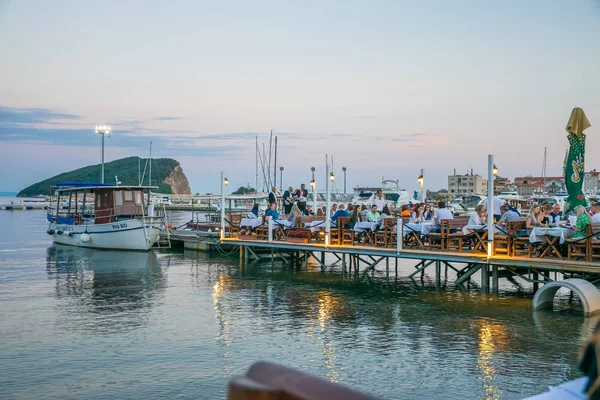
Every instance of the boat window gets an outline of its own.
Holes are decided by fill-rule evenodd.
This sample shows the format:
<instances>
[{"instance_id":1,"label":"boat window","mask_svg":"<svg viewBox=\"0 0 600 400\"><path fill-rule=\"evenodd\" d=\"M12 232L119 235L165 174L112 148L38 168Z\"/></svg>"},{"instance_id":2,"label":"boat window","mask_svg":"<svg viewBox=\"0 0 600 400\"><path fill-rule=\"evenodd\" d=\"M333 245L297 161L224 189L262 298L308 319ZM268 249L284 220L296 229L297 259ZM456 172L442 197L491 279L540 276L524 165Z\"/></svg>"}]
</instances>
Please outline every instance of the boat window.
<instances>
[{"instance_id":1,"label":"boat window","mask_svg":"<svg viewBox=\"0 0 600 400\"><path fill-rule=\"evenodd\" d=\"M138 191L136 191L135 194L135 204L138 205L142 205L142 192Z\"/></svg>"},{"instance_id":2,"label":"boat window","mask_svg":"<svg viewBox=\"0 0 600 400\"><path fill-rule=\"evenodd\" d=\"M96 194L96 208L100 208L101 206L101 194Z\"/></svg>"},{"instance_id":3,"label":"boat window","mask_svg":"<svg viewBox=\"0 0 600 400\"><path fill-rule=\"evenodd\" d=\"M120 191L116 191L114 192L115 200L115 205L117 206L121 206L123 205L123 201L122 192Z\"/></svg>"},{"instance_id":4,"label":"boat window","mask_svg":"<svg viewBox=\"0 0 600 400\"><path fill-rule=\"evenodd\" d=\"M133 201L133 195L132 191L125 191L123 192L124 196L124 200L125 202L129 202Z\"/></svg>"}]
</instances>

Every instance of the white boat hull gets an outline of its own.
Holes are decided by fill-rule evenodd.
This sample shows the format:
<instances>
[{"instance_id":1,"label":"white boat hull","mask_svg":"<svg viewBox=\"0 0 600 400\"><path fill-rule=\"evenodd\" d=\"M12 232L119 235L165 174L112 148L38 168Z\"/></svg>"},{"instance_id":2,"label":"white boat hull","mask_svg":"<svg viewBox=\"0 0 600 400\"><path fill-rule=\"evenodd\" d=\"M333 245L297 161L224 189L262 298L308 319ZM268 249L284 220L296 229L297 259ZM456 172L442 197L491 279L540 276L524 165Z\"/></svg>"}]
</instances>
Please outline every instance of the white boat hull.
<instances>
[{"instance_id":1,"label":"white boat hull","mask_svg":"<svg viewBox=\"0 0 600 400\"><path fill-rule=\"evenodd\" d=\"M147 223L144 225L141 219L132 219L118 222L102 224L74 225L50 223L49 232L51 232L54 243L86 248L107 249L132 250L146 251L153 247L159 240L160 229Z\"/></svg>"}]
</instances>

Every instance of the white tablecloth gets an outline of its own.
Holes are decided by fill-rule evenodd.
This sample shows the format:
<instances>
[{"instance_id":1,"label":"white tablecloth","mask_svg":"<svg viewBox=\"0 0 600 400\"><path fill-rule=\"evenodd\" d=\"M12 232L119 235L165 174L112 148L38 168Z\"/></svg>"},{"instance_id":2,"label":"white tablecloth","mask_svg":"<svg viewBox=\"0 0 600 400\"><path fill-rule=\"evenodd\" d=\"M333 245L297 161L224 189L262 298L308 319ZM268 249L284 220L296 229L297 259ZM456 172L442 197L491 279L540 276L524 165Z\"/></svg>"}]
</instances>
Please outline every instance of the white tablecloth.
<instances>
[{"instance_id":1,"label":"white tablecloth","mask_svg":"<svg viewBox=\"0 0 600 400\"><path fill-rule=\"evenodd\" d=\"M376 222L357 222L354 227L354 231L358 233L364 232L368 230L373 230L376 228L377 224Z\"/></svg>"},{"instance_id":2,"label":"white tablecloth","mask_svg":"<svg viewBox=\"0 0 600 400\"><path fill-rule=\"evenodd\" d=\"M421 224L417 223L408 223L403 225L403 236L405 236L414 231L419 232L420 232L422 236L424 233L423 232L424 226L428 226L428 228L424 228L428 234L431 229L429 226L434 226L433 222L429 223L426 222Z\"/></svg>"},{"instance_id":3,"label":"white tablecloth","mask_svg":"<svg viewBox=\"0 0 600 400\"><path fill-rule=\"evenodd\" d=\"M531 233L529 239L531 243L538 243L540 242L545 243L544 236L550 236L559 237L559 243L563 245L565 238L571 237L575 233L572 229L559 227L552 228L534 228Z\"/></svg>"},{"instance_id":4,"label":"white tablecloth","mask_svg":"<svg viewBox=\"0 0 600 400\"><path fill-rule=\"evenodd\" d=\"M305 227L310 228L311 232L316 232L320 230L324 230L326 227L326 223L325 219L320 221L316 221L308 222L304 224ZM335 227L335 224L331 223L330 227Z\"/></svg>"},{"instance_id":5,"label":"white tablecloth","mask_svg":"<svg viewBox=\"0 0 600 400\"><path fill-rule=\"evenodd\" d=\"M284 220L274 220L272 226L272 230L274 230L278 228L278 227L282 227L285 229L286 229L292 226L292 222L286 221L288 220L282 219Z\"/></svg>"},{"instance_id":6,"label":"white tablecloth","mask_svg":"<svg viewBox=\"0 0 600 400\"><path fill-rule=\"evenodd\" d=\"M262 218L243 218L240 223L240 227L246 227L255 228L261 225L262 223Z\"/></svg>"},{"instance_id":7,"label":"white tablecloth","mask_svg":"<svg viewBox=\"0 0 600 400\"><path fill-rule=\"evenodd\" d=\"M475 231L486 231L487 229L487 225L467 225L463 227L462 231L464 235L467 235Z\"/></svg>"}]
</instances>

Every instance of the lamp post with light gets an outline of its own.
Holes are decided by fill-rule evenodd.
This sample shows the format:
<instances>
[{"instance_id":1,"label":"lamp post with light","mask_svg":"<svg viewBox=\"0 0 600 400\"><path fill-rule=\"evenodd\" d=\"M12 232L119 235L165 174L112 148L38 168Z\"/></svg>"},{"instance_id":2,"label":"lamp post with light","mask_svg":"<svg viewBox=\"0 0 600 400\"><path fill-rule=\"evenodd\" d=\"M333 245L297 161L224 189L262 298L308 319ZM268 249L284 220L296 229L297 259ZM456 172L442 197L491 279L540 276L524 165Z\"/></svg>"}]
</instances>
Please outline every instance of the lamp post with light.
<instances>
[{"instance_id":1,"label":"lamp post with light","mask_svg":"<svg viewBox=\"0 0 600 400\"><path fill-rule=\"evenodd\" d=\"M313 201L313 211L316 215L317 209L317 195L316 190L315 171L315 167L311 167L312 177L312 179L310 183L312 189Z\"/></svg>"},{"instance_id":2,"label":"lamp post with light","mask_svg":"<svg viewBox=\"0 0 600 400\"><path fill-rule=\"evenodd\" d=\"M342 167L342 168L344 175L344 194L346 194L346 173L347 169L346 167Z\"/></svg>"},{"instance_id":3,"label":"lamp post with light","mask_svg":"<svg viewBox=\"0 0 600 400\"><path fill-rule=\"evenodd\" d=\"M280 166L280 193L282 190L282 179L284 167L282 166ZM275 184L276 186L276 181Z\"/></svg>"},{"instance_id":4,"label":"lamp post with light","mask_svg":"<svg viewBox=\"0 0 600 400\"><path fill-rule=\"evenodd\" d=\"M424 169L421 169L421 173L418 178L418 182L420 185L420 198L421 202L423 202L425 201L424 196Z\"/></svg>"},{"instance_id":5,"label":"lamp post with light","mask_svg":"<svg viewBox=\"0 0 600 400\"><path fill-rule=\"evenodd\" d=\"M110 136L111 129L110 127L105 125L100 125L102 126L96 126L95 128L95 132L96 134L100 134L102 137L102 156L101 179L101 183L104 183L104 148L105 136Z\"/></svg>"},{"instance_id":6,"label":"lamp post with light","mask_svg":"<svg viewBox=\"0 0 600 400\"><path fill-rule=\"evenodd\" d=\"M220 238L223 239L225 238L225 186L228 185L228 179L224 176L224 172L222 170L221 175L221 227Z\"/></svg>"}]
</instances>

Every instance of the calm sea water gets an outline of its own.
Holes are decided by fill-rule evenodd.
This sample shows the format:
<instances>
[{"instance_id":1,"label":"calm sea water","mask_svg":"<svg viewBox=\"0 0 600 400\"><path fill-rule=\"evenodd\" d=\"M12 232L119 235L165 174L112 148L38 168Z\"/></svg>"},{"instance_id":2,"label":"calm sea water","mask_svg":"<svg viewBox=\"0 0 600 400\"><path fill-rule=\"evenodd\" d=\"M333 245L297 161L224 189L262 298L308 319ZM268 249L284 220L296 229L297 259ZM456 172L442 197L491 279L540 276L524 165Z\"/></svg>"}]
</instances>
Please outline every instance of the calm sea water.
<instances>
[{"instance_id":1,"label":"calm sea water","mask_svg":"<svg viewBox=\"0 0 600 400\"><path fill-rule=\"evenodd\" d=\"M428 276L423 277L424 287L403 279L387 279L382 271L358 278L343 276L340 265L334 264L323 273L314 264L301 271L270 262L240 269L237 258L171 250L146 253L100 251L54 246L45 232L44 211L0 212L0 391L2 399L137 399L164 398L205 399L224 398L228 380L258 360L273 360L390 399L432 398L467 399L516 399L544 391L550 383L556 385L579 376L576 366L579 346L595 322L582 317L565 296L557 312L531 313L531 289L505 282L500 297L480 295L475 288L466 293L455 290L449 281L437 289ZM405 277L412 268L409 262L399 268ZM185 215L177 214L175 219L186 219Z\"/></svg>"}]
</instances>

